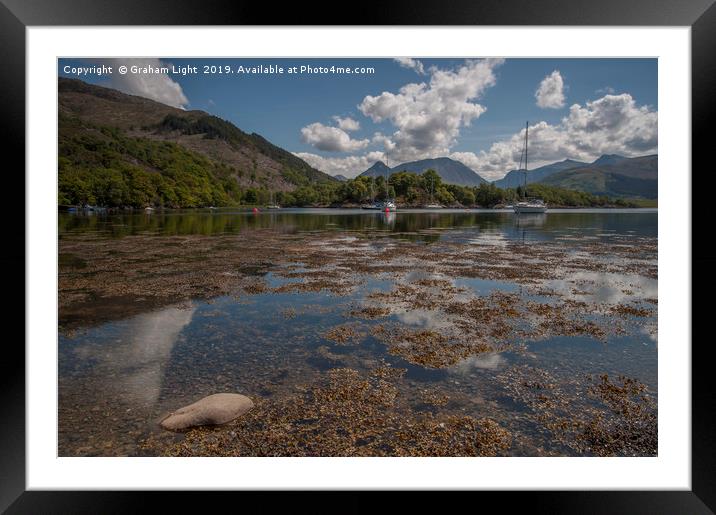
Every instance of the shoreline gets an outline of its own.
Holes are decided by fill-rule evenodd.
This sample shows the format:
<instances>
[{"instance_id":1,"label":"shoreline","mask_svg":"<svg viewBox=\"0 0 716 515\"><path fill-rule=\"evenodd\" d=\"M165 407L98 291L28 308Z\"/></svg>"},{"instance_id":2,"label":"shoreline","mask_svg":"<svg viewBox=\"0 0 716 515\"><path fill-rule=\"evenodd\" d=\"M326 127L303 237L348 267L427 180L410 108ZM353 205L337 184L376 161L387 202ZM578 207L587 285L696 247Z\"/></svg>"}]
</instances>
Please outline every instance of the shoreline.
<instances>
[{"instance_id":1,"label":"shoreline","mask_svg":"<svg viewBox=\"0 0 716 515\"><path fill-rule=\"evenodd\" d=\"M300 210L322 209L331 210L358 210L368 213L380 213L384 211L363 209L358 204L336 206L332 205L288 206L277 209L270 209L265 206L255 205L249 205L214 207L190 207L168 208L162 207L152 208L152 212L169 212L192 211L201 212L211 211L221 213L230 210L238 210L242 212L251 213L253 209L258 209L262 213L268 212L279 213L285 210L295 211ZM399 205L390 213L399 211L444 212L453 212L457 211L466 212L476 211L485 212L513 212L512 208L506 207L493 208L476 206L466 207L425 208L418 206L411 206ZM93 210L83 209L77 206L58 206L58 212L68 212L72 209L77 210L77 214L97 213L108 214L147 214L144 208L114 208L98 207ZM612 211L617 210L631 211L658 210L658 206L648 207L628 207L612 205L610 206L548 206L548 213L553 210L565 211L594 210Z\"/></svg>"}]
</instances>

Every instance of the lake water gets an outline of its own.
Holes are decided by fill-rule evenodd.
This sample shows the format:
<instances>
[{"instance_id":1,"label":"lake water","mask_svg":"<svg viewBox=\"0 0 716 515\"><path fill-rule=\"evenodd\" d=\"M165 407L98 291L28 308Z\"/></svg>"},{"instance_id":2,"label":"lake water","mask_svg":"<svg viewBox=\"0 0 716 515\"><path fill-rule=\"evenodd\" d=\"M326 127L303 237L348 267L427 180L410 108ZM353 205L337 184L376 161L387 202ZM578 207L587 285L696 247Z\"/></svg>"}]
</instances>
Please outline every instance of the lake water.
<instances>
[{"instance_id":1,"label":"lake water","mask_svg":"<svg viewBox=\"0 0 716 515\"><path fill-rule=\"evenodd\" d=\"M106 215L59 214L60 325L59 344L59 456L155 455L180 444L186 436L160 430L157 423L166 414L206 395L223 391L245 393L267 410L321 384L330 370L348 368L367 378L378 366L406 369L396 386L399 413L418 419L463 416L493 420L512 436L501 456L598 455L597 447L585 449L582 436L564 435L554 428L566 418L583 416L585 429L593 422L592 409L609 414L617 401L594 395L601 376L630 378L642 385L653 403L657 398L657 210L552 210L543 216L488 210L401 210L395 213L326 209L284 209L255 214L239 210L187 211ZM530 387L536 374L549 379L536 396ZM632 421L613 420L610 424L633 429Z\"/></svg>"}]
</instances>

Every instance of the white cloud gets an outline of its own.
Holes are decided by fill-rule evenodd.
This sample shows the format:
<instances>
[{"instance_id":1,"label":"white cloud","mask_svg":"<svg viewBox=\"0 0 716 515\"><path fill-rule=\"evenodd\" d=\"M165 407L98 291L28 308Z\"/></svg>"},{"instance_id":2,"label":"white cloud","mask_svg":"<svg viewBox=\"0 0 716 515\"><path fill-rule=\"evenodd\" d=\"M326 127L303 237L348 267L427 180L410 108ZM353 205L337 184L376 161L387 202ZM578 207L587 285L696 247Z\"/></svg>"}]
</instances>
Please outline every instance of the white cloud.
<instances>
[{"instance_id":1,"label":"white cloud","mask_svg":"<svg viewBox=\"0 0 716 515\"><path fill-rule=\"evenodd\" d=\"M188 106L189 102L180 85L164 73L144 73L138 74L128 73L124 75L113 73L110 83L111 87L115 88L125 93L143 97L174 107L184 109ZM135 65L141 68L159 69L163 66L171 66L155 58L140 58L136 59L122 59L121 63L128 67Z\"/></svg>"},{"instance_id":2,"label":"white cloud","mask_svg":"<svg viewBox=\"0 0 716 515\"><path fill-rule=\"evenodd\" d=\"M404 57L396 58L394 60L399 63L401 67L415 70L418 74L423 75L425 74L424 66L422 62L416 59Z\"/></svg>"},{"instance_id":3,"label":"white cloud","mask_svg":"<svg viewBox=\"0 0 716 515\"><path fill-rule=\"evenodd\" d=\"M391 149L391 160L402 161L447 154L458 138L461 128L468 126L486 111L485 107L473 101L482 96L485 90L495 84L494 68L503 63L503 59L487 59L483 60L470 60L455 70L432 69L429 83L411 83L404 86L396 93L385 91L377 96L366 96L358 107L363 114L378 123L388 120L398 129L390 136L391 143L384 146Z\"/></svg>"},{"instance_id":4,"label":"white cloud","mask_svg":"<svg viewBox=\"0 0 716 515\"><path fill-rule=\"evenodd\" d=\"M569 112L557 125L542 121L529 127L529 168L533 169L542 165L567 158L589 162L604 154L614 153L630 157L658 152L658 112L647 106L638 106L630 94L625 93L618 95L608 95L582 105L576 103L570 107ZM430 156L445 155L463 163L477 172L486 180L495 180L504 176L507 171L517 168L524 139L524 128L510 137L496 142L486 151L477 152L447 152ZM385 151L369 153L365 155L340 158L326 158L313 154L296 154L315 167L332 175L341 174L351 178L365 170L378 160L386 161L386 152L392 157L398 153L396 142L378 132L373 135L372 142L383 146ZM421 153L405 156L400 162L425 157Z\"/></svg>"},{"instance_id":5,"label":"white cloud","mask_svg":"<svg viewBox=\"0 0 716 515\"><path fill-rule=\"evenodd\" d=\"M503 148L495 149L495 144L488 152L482 151L478 153L470 152L454 152L448 155L449 158L459 161L475 171L486 180L495 180L501 178L511 168L516 168L512 165L513 161L511 149L509 149L509 155L499 155L504 152Z\"/></svg>"},{"instance_id":6,"label":"white cloud","mask_svg":"<svg viewBox=\"0 0 716 515\"><path fill-rule=\"evenodd\" d=\"M335 157L325 157L315 154L302 152L294 154L308 163L315 168L328 174L334 176L339 174L349 178L353 178L367 169L377 161L385 161L385 153L376 151L359 156L351 156L339 158Z\"/></svg>"},{"instance_id":7,"label":"white cloud","mask_svg":"<svg viewBox=\"0 0 716 515\"><path fill-rule=\"evenodd\" d=\"M625 93L618 95L606 95L585 105L575 104L570 107L568 115L563 118L559 124L552 125L542 121L529 127L529 168L533 169L541 165L567 158L589 162L604 154L619 154L627 157L656 153L658 149L658 112L647 106L638 106L630 94ZM499 179L509 170L517 168L524 139L524 129L507 139L493 143L489 150L477 153L469 152L453 152L448 157L459 160L489 180Z\"/></svg>"},{"instance_id":8,"label":"white cloud","mask_svg":"<svg viewBox=\"0 0 716 515\"><path fill-rule=\"evenodd\" d=\"M332 175L341 174L352 178L380 160L394 164L408 161L445 156L460 161L488 180L500 179L510 170L517 168L524 140L524 128L512 135L497 140L486 150L478 152L452 150L458 140L462 128L468 126L487 109L476 102L496 81L494 70L504 60L470 60L454 70L440 70L431 66L429 81L404 85L397 93L385 91L376 96L366 96L358 107L361 113L376 123L390 122L396 129L393 133L375 132L370 139L353 140L340 125L343 119L334 117L340 127L327 127L317 123L303 128L304 140L321 150L350 152L363 149L363 154L329 159L313 153L296 153L315 167ZM543 121L529 125L529 169L566 158L590 162L603 154L614 153L630 157L657 152L658 112L648 106L639 106L629 93L609 94L583 104L573 104L560 122L551 124ZM564 86L560 73L556 71L544 80L559 77L559 92L564 103ZM367 152L376 146L379 150Z\"/></svg>"},{"instance_id":9,"label":"white cloud","mask_svg":"<svg viewBox=\"0 0 716 515\"><path fill-rule=\"evenodd\" d=\"M359 122L349 117L343 118L337 116L332 117L336 122L339 128L345 131L355 131L360 129L360 125Z\"/></svg>"},{"instance_id":10,"label":"white cloud","mask_svg":"<svg viewBox=\"0 0 716 515\"><path fill-rule=\"evenodd\" d=\"M396 145L390 138L390 137L385 135L380 132L375 132L371 140L371 143L381 145L386 151L390 151L394 149Z\"/></svg>"},{"instance_id":11,"label":"white cloud","mask_svg":"<svg viewBox=\"0 0 716 515\"><path fill-rule=\"evenodd\" d=\"M610 86L605 86L607 87L600 88L595 91L595 93L599 95L608 94L613 94L615 93L615 89Z\"/></svg>"},{"instance_id":12,"label":"white cloud","mask_svg":"<svg viewBox=\"0 0 716 515\"><path fill-rule=\"evenodd\" d=\"M541 108L560 108L565 105L564 86L563 78L557 69L543 79L535 93L535 97L537 100L537 105Z\"/></svg>"},{"instance_id":13,"label":"white cloud","mask_svg":"<svg viewBox=\"0 0 716 515\"><path fill-rule=\"evenodd\" d=\"M364 148L371 142L367 139L359 140L352 139L342 128L326 126L317 122L301 128L302 140L320 150L335 152L347 152L359 150Z\"/></svg>"}]
</instances>

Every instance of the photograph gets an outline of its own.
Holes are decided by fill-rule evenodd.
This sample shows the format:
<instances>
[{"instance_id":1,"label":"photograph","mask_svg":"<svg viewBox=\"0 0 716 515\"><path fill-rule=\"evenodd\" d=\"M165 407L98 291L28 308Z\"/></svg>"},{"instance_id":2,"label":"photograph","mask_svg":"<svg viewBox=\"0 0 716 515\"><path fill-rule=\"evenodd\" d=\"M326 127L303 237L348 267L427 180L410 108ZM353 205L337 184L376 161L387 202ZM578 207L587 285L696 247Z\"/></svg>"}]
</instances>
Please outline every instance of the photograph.
<instances>
[{"instance_id":1,"label":"photograph","mask_svg":"<svg viewBox=\"0 0 716 515\"><path fill-rule=\"evenodd\" d=\"M56 113L57 284L57 457L658 457L659 58L655 57L414 57L57 57Z\"/></svg>"}]
</instances>

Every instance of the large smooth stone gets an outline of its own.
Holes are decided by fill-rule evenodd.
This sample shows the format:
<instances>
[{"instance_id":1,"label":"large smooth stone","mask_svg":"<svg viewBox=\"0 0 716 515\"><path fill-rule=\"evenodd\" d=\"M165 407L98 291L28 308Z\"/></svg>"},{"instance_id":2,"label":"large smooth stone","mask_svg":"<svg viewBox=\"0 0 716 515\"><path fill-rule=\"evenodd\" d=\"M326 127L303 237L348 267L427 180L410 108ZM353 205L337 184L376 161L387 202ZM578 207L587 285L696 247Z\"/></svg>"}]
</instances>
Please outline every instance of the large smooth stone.
<instances>
[{"instance_id":1,"label":"large smooth stone","mask_svg":"<svg viewBox=\"0 0 716 515\"><path fill-rule=\"evenodd\" d=\"M205 397L194 403L179 409L170 414L160 422L161 427L168 430L175 431L181 430L196 426L207 425L218 425L226 423L248 412L254 405L251 399L243 395L231 393L219 393Z\"/></svg>"}]
</instances>

